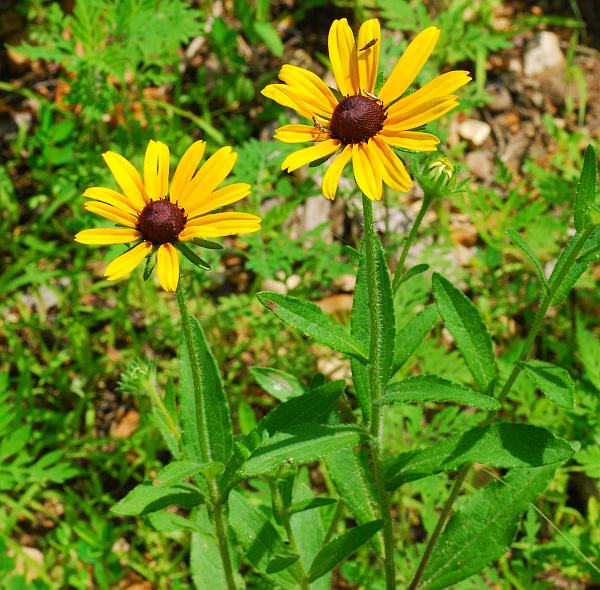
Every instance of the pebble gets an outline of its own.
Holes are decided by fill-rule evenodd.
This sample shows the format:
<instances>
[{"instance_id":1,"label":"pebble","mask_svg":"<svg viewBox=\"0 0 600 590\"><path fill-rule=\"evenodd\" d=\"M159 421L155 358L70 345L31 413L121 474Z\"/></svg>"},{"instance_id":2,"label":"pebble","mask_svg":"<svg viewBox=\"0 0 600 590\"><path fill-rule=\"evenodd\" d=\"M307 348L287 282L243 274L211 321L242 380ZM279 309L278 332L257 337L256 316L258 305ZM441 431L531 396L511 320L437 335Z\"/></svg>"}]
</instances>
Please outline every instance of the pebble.
<instances>
[{"instance_id":1,"label":"pebble","mask_svg":"<svg viewBox=\"0 0 600 590\"><path fill-rule=\"evenodd\" d=\"M557 35L548 31L542 31L537 38L536 43L527 50L524 56L524 72L525 76L535 76L544 72L544 71L562 67L564 63L564 56L560 48L560 42Z\"/></svg>"},{"instance_id":2,"label":"pebble","mask_svg":"<svg viewBox=\"0 0 600 590\"><path fill-rule=\"evenodd\" d=\"M470 141L473 145L478 146L482 145L490 135L491 131L490 125L486 122L475 119L466 119L459 124L458 131L461 137Z\"/></svg>"},{"instance_id":3,"label":"pebble","mask_svg":"<svg viewBox=\"0 0 600 590\"><path fill-rule=\"evenodd\" d=\"M488 151L480 150L475 150L466 155L465 159L468 170L477 178L483 180L489 180L493 179L494 173L494 169L493 156Z\"/></svg>"}]
</instances>

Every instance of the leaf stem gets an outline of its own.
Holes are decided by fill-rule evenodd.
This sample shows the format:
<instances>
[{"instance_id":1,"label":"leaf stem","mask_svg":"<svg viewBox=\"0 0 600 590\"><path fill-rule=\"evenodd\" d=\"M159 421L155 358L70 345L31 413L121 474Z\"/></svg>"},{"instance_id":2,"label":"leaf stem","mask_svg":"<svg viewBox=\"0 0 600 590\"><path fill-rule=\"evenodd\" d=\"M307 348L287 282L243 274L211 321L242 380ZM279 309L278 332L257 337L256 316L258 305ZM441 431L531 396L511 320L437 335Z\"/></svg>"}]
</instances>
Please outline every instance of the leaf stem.
<instances>
[{"instance_id":1,"label":"leaf stem","mask_svg":"<svg viewBox=\"0 0 600 590\"><path fill-rule=\"evenodd\" d=\"M521 362L525 361L531 352L537 336L542 326L547 312L558 289L572 267L585 243L593 230L593 226L590 226L579 234L579 238L561 269L545 291L541 302L526 340L517 360L497 399L501 403L506 399L522 369ZM413 579L408 590L415 590L422 577L431 555L449 517L454 503L458 497L462 486L471 468L471 463L466 463L460 470L451 490L450 494L444 505L435 529L430 538ZM499 410L491 410L482 425L493 423L497 418Z\"/></svg>"},{"instance_id":2,"label":"leaf stem","mask_svg":"<svg viewBox=\"0 0 600 590\"><path fill-rule=\"evenodd\" d=\"M192 329L182 277L180 275L177 291L177 301L181 317L182 331L189 357L194 387L197 422L199 426L199 438L202 461L207 463L212 461L212 455L205 416L203 390L200 372L201 368L192 333ZM222 500L215 475L207 475L209 490L213 512L213 520L228 590L236 590L231 559L228 545L225 519Z\"/></svg>"},{"instance_id":3,"label":"leaf stem","mask_svg":"<svg viewBox=\"0 0 600 590\"><path fill-rule=\"evenodd\" d=\"M376 251L372 202L363 195L362 200L364 219L364 234L369 305L370 309L370 333L369 380L372 403L381 398L383 393L381 354L383 335L383 327L378 313L380 297L377 287ZM373 475L383 523L384 559L386 590L394 590L396 586L395 582L394 543L389 494L385 489L383 466L384 457L383 449L384 422L383 417L384 406L373 406L371 421L371 448Z\"/></svg>"},{"instance_id":4,"label":"leaf stem","mask_svg":"<svg viewBox=\"0 0 600 590\"><path fill-rule=\"evenodd\" d=\"M401 281L402 276L404 272L404 266L409 251L414 241L424 217L430 206L433 200L433 195L426 193L424 193L422 204L403 247L397 266L392 285L393 287L393 292L395 293Z\"/></svg>"}]
</instances>

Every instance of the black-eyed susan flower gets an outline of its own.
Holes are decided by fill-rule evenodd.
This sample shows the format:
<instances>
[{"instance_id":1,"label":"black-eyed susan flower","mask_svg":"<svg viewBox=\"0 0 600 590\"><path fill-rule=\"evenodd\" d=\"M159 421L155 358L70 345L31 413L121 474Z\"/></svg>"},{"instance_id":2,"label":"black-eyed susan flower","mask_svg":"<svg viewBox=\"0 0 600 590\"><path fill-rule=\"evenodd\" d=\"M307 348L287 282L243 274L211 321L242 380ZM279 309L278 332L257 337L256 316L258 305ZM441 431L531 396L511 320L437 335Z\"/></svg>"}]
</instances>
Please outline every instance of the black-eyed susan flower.
<instances>
[{"instance_id":1,"label":"black-eyed susan flower","mask_svg":"<svg viewBox=\"0 0 600 590\"><path fill-rule=\"evenodd\" d=\"M204 141L197 141L188 148L177 167L169 187L169 148L161 142L151 140L145 153L143 178L129 161L115 152L107 152L102 155L123 193L108 188L98 187L88 188L83 195L89 199L83 206L88 210L117 223L120 227L101 228L84 230L75 235L75 241L86 244L131 244L130 248L111 262L104 273L108 280L116 280L128 274L152 253L156 252L156 270L160 284L167 291L176 291L179 277L179 261L176 247L190 253L183 243L199 238L204 239L257 231L260 227L261 219L255 215L235 212L208 213L244 198L250 193L250 184L236 183L217 189L233 168L238 155L228 147L221 148L198 169L204 154L206 145Z\"/></svg>"},{"instance_id":2,"label":"black-eyed susan flower","mask_svg":"<svg viewBox=\"0 0 600 590\"><path fill-rule=\"evenodd\" d=\"M363 193L373 201L382 197L382 182L397 190L406 191L413 183L404 165L392 148L404 148L417 151L435 151L439 140L435 135L414 130L440 117L459 104L453 92L471 80L467 71L451 71L436 78L412 94L402 97L417 76L436 45L440 32L437 27L429 27L416 36L398 62L378 93L374 94L379 61L380 27L377 19L368 20L361 27L356 41L346 19L335 20L330 28L328 42L331 65L341 96L339 100L317 75L300 67L285 64L278 75L283 84L270 84L261 93L282 105L293 109L313 123L309 125L293 124L276 129L275 138L288 143L317 142L311 146L292 153L283 161L282 168L290 172L312 162L338 153L325 172L322 185L323 194L330 199L334 199L339 179L345 167L351 159L356 182Z\"/></svg>"}]
</instances>

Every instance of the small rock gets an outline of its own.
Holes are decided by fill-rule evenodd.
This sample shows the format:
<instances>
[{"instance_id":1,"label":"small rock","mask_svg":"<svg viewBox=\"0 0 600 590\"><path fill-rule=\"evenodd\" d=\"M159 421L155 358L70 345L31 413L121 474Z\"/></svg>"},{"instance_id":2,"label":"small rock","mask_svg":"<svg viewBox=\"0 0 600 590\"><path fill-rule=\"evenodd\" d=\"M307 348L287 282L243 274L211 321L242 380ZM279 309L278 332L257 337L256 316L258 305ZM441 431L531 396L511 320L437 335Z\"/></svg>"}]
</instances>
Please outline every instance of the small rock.
<instances>
[{"instance_id":1,"label":"small rock","mask_svg":"<svg viewBox=\"0 0 600 590\"><path fill-rule=\"evenodd\" d=\"M301 284L302 280L300 276L296 274L291 274L287 279L285 283L288 290L292 290L296 288Z\"/></svg>"},{"instance_id":2,"label":"small rock","mask_svg":"<svg viewBox=\"0 0 600 590\"><path fill-rule=\"evenodd\" d=\"M560 48L560 42L557 35L548 31L542 31L537 38L537 43L527 50L524 57L524 72L525 76L535 76L547 70L563 67L564 61L564 56Z\"/></svg>"},{"instance_id":3,"label":"small rock","mask_svg":"<svg viewBox=\"0 0 600 590\"><path fill-rule=\"evenodd\" d=\"M491 99L487 106L491 112L501 112L509 110L512 106L513 101L510 92L506 87L499 83L491 83L486 86L485 90L490 95Z\"/></svg>"},{"instance_id":4,"label":"small rock","mask_svg":"<svg viewBox=\"0 0 600 590\"><path fill-rule=\"evenodd\" d=\"M460 136L466 139L476 146L482 145L489 136L491 132L491 128L488 123L474 119L467 119L460 123L458 129Z\"/></svg>"},{"instance_id":5,"label":"small rock","mask_svg":"<svg viewBox=\"0 0 600 590\"><path fill-rule=\"evenodd\" d=\"M465 159L467 167L472 174L479 179L484 180L489 180L493 178L494 174L494 168L493 157L490 152L482 150L477 150L471 152L466 155Z\"/></svg>"},{"instance_id":6,"label":"small rock","mask_svg":"<svg viewBox=\"0 0 600 590\"><path fill-rule=\"evenodd\" d=\"M263 280L262 285L263 290L270 291L281 294L287 294L288 288L285 283L272 279L266 278L268 279Z\"/></svg>"}]
</instances>

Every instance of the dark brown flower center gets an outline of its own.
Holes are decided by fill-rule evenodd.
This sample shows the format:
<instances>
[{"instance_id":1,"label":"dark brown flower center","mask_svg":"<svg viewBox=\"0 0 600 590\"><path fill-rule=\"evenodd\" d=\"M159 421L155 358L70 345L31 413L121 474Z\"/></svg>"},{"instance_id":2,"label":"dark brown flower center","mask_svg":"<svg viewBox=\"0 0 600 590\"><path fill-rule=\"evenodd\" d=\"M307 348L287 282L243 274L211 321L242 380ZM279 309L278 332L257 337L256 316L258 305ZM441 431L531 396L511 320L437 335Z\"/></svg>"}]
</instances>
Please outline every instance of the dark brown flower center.
<instances>
[{"instance_id":1,"label":"dark brown flower center","mask_svg":"<svg viewBox=\"0 0 600 590\"><path fill-rule=\"evenodd\" d=\"M149 241L155 245L160 245L165 243L174 242L184 227L186 222L186 217L184 211L169 201L165 200L159 200L148 203L144 208L139 216L137 227L144 239Z\"/></svg>"},{"instance_id":2,"label":"dark brown flower center","mask_svg":"<svg viewBox=\"0 0 600 590\"><path fill-rule=\"evenodd\" d=\"M361 95L356 95L347 97L340 101L334 110L331 122L331 135L345 144L350 144L364 142L377 134L383 127L383 123L387 115L381 102Z\"/></svg>"}]
</instances>

